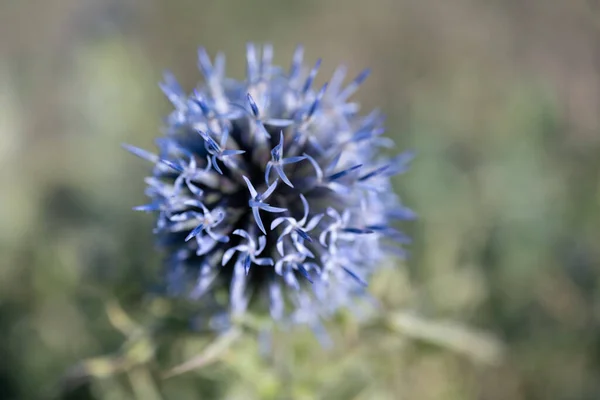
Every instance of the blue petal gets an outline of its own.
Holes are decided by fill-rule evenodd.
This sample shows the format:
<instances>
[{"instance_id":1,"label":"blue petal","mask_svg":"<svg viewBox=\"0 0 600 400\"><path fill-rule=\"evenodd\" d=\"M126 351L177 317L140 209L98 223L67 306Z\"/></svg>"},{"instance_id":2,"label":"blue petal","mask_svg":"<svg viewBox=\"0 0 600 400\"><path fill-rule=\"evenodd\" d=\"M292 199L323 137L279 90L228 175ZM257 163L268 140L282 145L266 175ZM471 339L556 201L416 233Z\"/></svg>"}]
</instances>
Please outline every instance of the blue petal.
<instances>
[{"instance_id":1,"label":"blue petal","mask_svg":"<svg viewBox=\"0 0 600 400\"><path fill-rule=\"evenodd\" d=\"M256 51L255 47L253 43L248 43L246 47L247 49L247 77L249 82L253 82L256 78L258 71L258 64L256 55Z\"/></svg>"},{"instance_id":2,"label":"blue petal","mask_svg":"<svg viewBox=\"0 0 600 400\"><path fill-rule=\"evenodd\" d=\"M159 83L159 86L163 92L167 97L172 104L177 107L181 106L182 100L185 96L185 93L181 87L172 73L167 70L163 75L164 82Z\"/></svg>"},{"instance_id":3,"label":"blue petal","mask_svg":"<svg viewBox=\"0 0 600 400\"><path fill-rule=\"evenodd\" d=\"M295 156L293 157L286 158L282 160L281 159L281 164L286 165L299 162L300 161L307 159L307 157L305 156Z\"/></svg>"},{"instance_id":4,"label":"blue petal","mask_svg":"<svg viewBox=\"0 0 600 400\"><path fill-rule=\"evenodd\" d=\"M244 260L244 267L246 275L248 274L250 269L251 263L251 259L249 255L248 254Z\"/></svg>"},{"instance_id":5,"label":"blue petal","mask_svg":"<svg viewBox=\"0 0 600 400\"><path fill-rule=\"evenodd\" d=\"M211 138L208 134L202 134L203 139L204 138L205 142L205 146L208 152L212 154L218 153L222 152L221 151L220 147L215 140Z\"/></svg>"},{"instance_id":6,"label":"blue petal","mask_svg":"<svg viewBox=\"0 0 600 400\"><path fill-rule=\"evenodd\" d=\"M172 169L177 171L181 173L184 171L184 168L179 165L176 164L171 161L165 159L161 159L160 162L166 165Z\"/></svg>"},{"instance_id":7,"label":"blue petal","mask_svg":"<svg viewBox=\"0 0 600 400\"><path fill-rule=\"evenodd\" d=\"M417 218L417 214L412 210L408 208L404 207L399 208L388 212L387 215L391 218L402 220L413 220Z\"/></svg>"},{"instance_id":8,"label":"blue petal","mask_svg":"<svg viewBox=\"0 0 600 400\"><path fill-rule=\"evenodd\" d=\"M223 150L221 154L221 157L230 157L230 156L243 154L247 151L241 150Z\"/></svg>"},{"instance_id":9,"label":"blue petal","mask_svg":"<svg viewBox=\"0 0 600 400\"><path fill-rule=\"evenodd\" d=\"M300 45L298 45L295 50L293 56L289 74L290 79L294 78L299 74L302 64L304 48Z\"/></svg>"},{"instance_id":10,"label":"blue petal","mask_svg":"<svg viewBox=\"0 0 600 400\"><path fill-rule=\"evenodd\" d=\"M137 211L150 212L158 211L160 208L160 203L156 203L154 202L149 204L133 207L133 210Z\"/></svg>"},{"instance_id":11,"label":"blue petal","mask_svg":"<svg viewBox=\"0 0 600 400\"><path fill-rule=\"evenodd\" d=\"M313 242L313 240L308 233L307 233L301 229L297 228L294 230L305 240L311 243Z\"/></svg>"},{"instance_id":12,"label":"blue petal","mask_svg":"<svg viewBox=\"0 0 600 400\"><path fill-rule=\"evenodd\" d=\"M198 50L198 67L199 69L203 74L206 79L210 78L212 74L212 64L210 59L204 47L199 47Z\"/></svg>"},{"instance_id":13,"label":"blue petal","mask_svg":"<svg viewBox=\"0 0 600 400\"><path fill-rule=\"evenodd\" d=\"M369 234L373 233L373 230L369 229L354 228L350 227L347 227L342 229L345 232L359 234Z\"/></svg>"},{"instance_id":14,"label":"blue petal","mask_svg":"<svg viewBox=\"0 0 600 400\"><path fill-rule=\"evenodd\" d=\"M344 271L350 275L353 278L360 284L365 287L369 285L361 278L355 273L351 270L346 267L342 267Z\"/></svg>"},{"instance_id":15,"label":"blue petal","mask_svg":"<svg viewBox=\"0 0 600 400\"><path fill-rule=\"evenodd\" d=\"M201 233L204 228L204 224L200 224L189 233L185 239L186 242L193 238L199 234Z\"/></svg>"},{"instance_id":16,"label":"blue petal","mask_svg":"<svg viewBox=\"0 0 600 400\"><path fill-rule=\"evenodd\" d=\"M303 93L306 93L310 88L314 79L316 76L320 67L322 60L318 59L314 66L311 70L302 90Z\"/></svg>"},{"instance_id":17,"label":"blue petal","mask_svg":"<svg viewBox=\"0 0 600 400\"><path fill-rule=\"evenodd\" d=\"M264 120L262 124L267 125L274 127L283 128L290 126L294 124L294 120L290 119L281 119L269 118L271 119Z\"/></svg>"},{"instance_id":18,"label":"blue petal","mask_svg":"<svg viewBox=\"0 0 600 400\"><path fill-rule=\"evenodd\" d=\"M218 156L214 155L210 158L212 158L212 164L214 169L221 175L223 175L223 173L217 162L217 157Z\"/></svg>"},{"instance_id":19,"label":"blue petal","mask_svg":"<svg viewBox=\"0 0 600 400\"><path fill-rule=\"evenodd\" d=\"M293 188L294 187L293 185L286 175L281 165L275 165L274 168L277 173L284 183Z\"/></svg>"},{"instance_id":20,"label":"blue petal","mask_svg":"<svg viewBox=\"0 0 600 400\"><path fill-rule=\"evenodd\" d=\"M259 111L257 105L251 95L248 92L247 97L247 99L251 108L251 110L255 117L258 117L259 115Z\"/></svg>"},{"instance_id":21,"label":"blue petal","mask_svg":"<svg viewBox=\"0 0 600 400\"><path fill-rule=\"evenodd\" d=\"M333 181L345 176L351 172L360 168L364 165L360 164L359 164L329 176L327 179L330 181Z\"/></svg>"},{"instance_id":22,"label":"blue petal","mask_svg":"<svg viewBox=\"0 0 600 400\"><path fill-rule=\"evenodd\" d=\"M269 205L265 203L260 203L257 207L268 212L277 213L279 213L287 211L287 209L285 208L274 207Z\"/></svg>"},{"instance_id":23,"label":"blue petal","mask_svg":"<svg viewBox=\"0 0 600 400\"><path fill-rule=\"evenodd\" d=\"M301 274L304 277L311 283L313 283L313 281L308 272L301 264L298 264L297 267L298 270Z\"/></svg>"},{"instance_id":24,"label":"blue petal","mask_svg":"<svg viewBox=\"0 0 600 400\"><path fill-rule=\"evenodd\" d=\"M341 100L344 100L352 95L364 81L370 74L370 69L364 69L350 84L350 85L343 90L337 98Z\"/></svg>"},{"instance_id":25,"label":"blue petal","mask_svg":"<svg viewBox=\"0 0 600 400\"><path fill-rule=\"evenodd\" d=\"M257 191L256 190L249 179L245 176L242 176L245 182L252 197L252 198L256 198L258 195Z\"/></svg>"},{"instance_id":26,"label":"blue petal","mask_svg":"<svg viewBox=\"0 0 600 400\"><path fill-rule=\"evenodd\" d=\"M389 164L381 167L363 176L358 179L360 181L364 181L369 179L375 176L380 174L388 169L389 169L390 165Z\"/></svg>"},{"instance_id":27,"label":"blue petal","mask_svg":"<svg viewBox=\"0 0 600 400\"><path fill-rule=\"evenodd\" d=\"M252 207L252 212L256 222L260 230L266 235L266 231L264 227L263 223L261 219L258 207Z\"/></svg>"},{"instance_id":28,"label":"blue petal","mask_svg":"<svg viewBox=\"0 0 600 400\"><path fill-rule=\"evenodd\" d=\"M317 95L308 112L308 117L311 117L314 113L318 107L327 88L327 83L325 83Z\"/></svg>"},{"instance_id":29,"label":"blue petal","mask_svg":"<svg viewBox=\"0 0 600 400\"><path fill-rule=\"evenodd\" d=\"M159 161L159 157L156 155L143 149L130 145L126 144L122 144L122 147L126 150L135 155L145 160L149 161L153 163L157 163Z\"/></svg>"}]
</instances>

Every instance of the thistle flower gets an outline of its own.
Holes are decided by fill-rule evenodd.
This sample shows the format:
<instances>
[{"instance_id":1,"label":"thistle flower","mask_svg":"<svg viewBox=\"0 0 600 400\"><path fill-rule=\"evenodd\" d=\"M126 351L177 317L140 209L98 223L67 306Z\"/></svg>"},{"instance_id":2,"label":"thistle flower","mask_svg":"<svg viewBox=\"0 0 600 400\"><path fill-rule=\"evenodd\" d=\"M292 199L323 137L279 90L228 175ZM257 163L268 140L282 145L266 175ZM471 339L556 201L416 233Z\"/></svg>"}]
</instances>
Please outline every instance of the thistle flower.
<instances>
[{"instance_id":1,"label":"thistle flower","mask_svg":"<svg viewBox=\"0 0 600 400\"><path fill-rule=\"evenodd\" d=\"M394 144L383 136L383 118L377 110L361 117L358 104L348 100L370 73L367 69L344 87L345 67L338 68L329 83L313 89L313 83L320 66L320 60L311 68L304 68L302 46L295 51L289 72L272 64L272 46L263 46L260 58L254 44L247 44L247 79L240 81L225 77L225 57L219 53L213 63L202 47L198 54L198 66L206 81L188 96L170 73L165 74L161 88L174 107L165 124L165 136L157 140L158 155L126 144L132 153L154 164L152 176L146 179L149 203L134 209L158 214L155 231L160 245L167 249L168 258L165 265L166 287L172 294L190 296L209 308L229 317L244 313L251 303L269 310L275 320L314 324L342 307L348 307L362 294L369 278L391 253L400 253L408 238L392 226L393 221L414 219L414 213L403 206L391 188L390 176L406 171L412 155L407 152L391 158L381 155L381 147L390 147ZM218 294L228 293L225 302Z\"/></svg>"}]
</instances>

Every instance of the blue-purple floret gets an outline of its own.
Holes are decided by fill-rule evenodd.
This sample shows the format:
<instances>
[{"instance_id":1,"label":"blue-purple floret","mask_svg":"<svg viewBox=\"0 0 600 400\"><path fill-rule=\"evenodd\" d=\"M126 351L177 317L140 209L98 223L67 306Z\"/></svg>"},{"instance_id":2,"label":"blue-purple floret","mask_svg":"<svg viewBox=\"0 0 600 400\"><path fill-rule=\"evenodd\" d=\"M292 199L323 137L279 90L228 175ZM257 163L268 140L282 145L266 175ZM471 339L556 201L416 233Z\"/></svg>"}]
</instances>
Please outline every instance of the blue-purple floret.
<instances>
[{"instance_id":1,"label":"blue-purple floret","mask_svg":"<svg viewBox=\"0 0 600 400\"><path fill-rule=\"evenodd\" d=\"M247 76L244 81L225 77L225 57L219 53L213 62L203 48L198 51L198 66L206 81L187 95L171 74L166 74L160 86L175 109L165 120L165 136L157 140L158 154L127 145L125 149L154 164L152 176L146 178L149 203L134 209L158 214L154 231L168 255L165 267L166 287L171 294L189 296L214 310L212 317L236 317L252 306L267 308L274 319L284 322L313 324L360 298L370 277L390 255L403 253L402 246L409 242L408 237L391 225L398 221L415 219L415 214L401 204L391 187L390 176L406 172L412 156L409 152L388 158L380 151L382 147L393 147L393 141L384 137L383 118L377 110L361 117L358 103L347 102L370 73L367 69L344 87L345 67L338 67L328 84L313 89L321 61L308 68L304 65L302 46L295 51L289 72L272 64L273 49L268 45L259 50L251 43L247 47Z\"/></svg>"}]
</instances>

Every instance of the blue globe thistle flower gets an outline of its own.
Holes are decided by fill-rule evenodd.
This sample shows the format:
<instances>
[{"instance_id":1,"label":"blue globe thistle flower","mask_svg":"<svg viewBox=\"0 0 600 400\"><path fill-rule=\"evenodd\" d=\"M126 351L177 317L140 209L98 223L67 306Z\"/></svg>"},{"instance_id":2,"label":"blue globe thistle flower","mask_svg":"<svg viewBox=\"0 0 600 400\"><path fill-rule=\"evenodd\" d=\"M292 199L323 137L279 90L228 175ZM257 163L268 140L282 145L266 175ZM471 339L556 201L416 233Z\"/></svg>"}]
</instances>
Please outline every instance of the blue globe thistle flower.
<instances>
[{"instance_id":1,"label":"blue globe thistle flower","mask_svg":"<svg viewBox=\"0 0 600 400\"><path fill-rule=\"evenodd\" d=\"M383 136L383 117L376 111L360 116L358 103L348 101L370 72L366 70L344 87L345 67L339 67L327 85L312 88L321 60L309 69L304 67L302 46L296 50L288 72L272 64L272 46L264 46L260 55L253 44L247 44L247 79L240 81L225 77L225 56L218 54L213 63L202 47L198 54L198 66L206 81L188 96L169 72L160 86L175 108L166 120L165 136L157 140L158 155L127 145L128 151L154 164L152 176L145 179L150 203L134 209L158 214L155 231L160 245L167 249L168 257L165 265L166 287L171 294L191 296L211 311L213 317L220 315L231 317L245 312L251 303L264 306L276 320L312 324L343 307L348 307L363 294L368 279L391 253L402 254L402 246L410 240L392 226L393 221L410 220L416 215L401 204L391 187L390 176L405 172L413 155L405 152L395 157L385 157L380 150L394 144ZM219 293L228 293L225 302Z\"/></svg>"}]
</instances>

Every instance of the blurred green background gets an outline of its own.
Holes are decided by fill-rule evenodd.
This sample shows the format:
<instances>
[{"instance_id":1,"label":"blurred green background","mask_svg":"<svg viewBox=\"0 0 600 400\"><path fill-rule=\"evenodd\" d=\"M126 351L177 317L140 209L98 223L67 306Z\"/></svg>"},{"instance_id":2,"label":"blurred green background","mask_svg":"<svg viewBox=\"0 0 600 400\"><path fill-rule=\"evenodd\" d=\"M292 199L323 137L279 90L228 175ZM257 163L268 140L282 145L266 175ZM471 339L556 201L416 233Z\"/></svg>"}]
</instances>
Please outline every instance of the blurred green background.
<instances>
[{"instance_id":1,"label":"blurred green background","mask_svg":"<svg viewBox=\"0 0 600 400\"><path fill-rule=\"evenodd\" d=\"M358 1L44 0L1 0L0 9L0 399L518 399L600 399L600 5L595 0L388 0ZM155 343L157 357L148 357L144 332L131 332L117 304L144 327L169 309L149 302L145 293L154 285L161 255L152 249L152 217L130 211L144 200L142 179L149 167L120 148L122 141L149 149L170 106L156 86L164 69L172 70L188 90L200 79L195 60L197 45L227 53L229 75L242 78L245 42L273 42L276 62L287 66L296 43L304 43L309 61L324 57L321 82L342 62L354 73L369 65L374 71L357 96L366 110L380 106L388 117L388 131L401 149L414 148L418 155L411 171L395 181L405 203L417 211L421 219L405 227L414 238L409 261L377 276L370 289L392 315L416 315L424 321L363 326L346 317L329 324L336 346L324 350L307 331L275 335L272 355L261 355L256 337L249 332L205 367L165 380L160 373L204 350L210 338L176 335ZM97 362L86 379L73 368L81 359L125 353L141 362L110 374L115 364ZM128 335L135 348L118 352ZM503 343L504 352L498 357L494 338ZM458 333L459 342L445 339Z\"/></svg>"}]
</instances>

